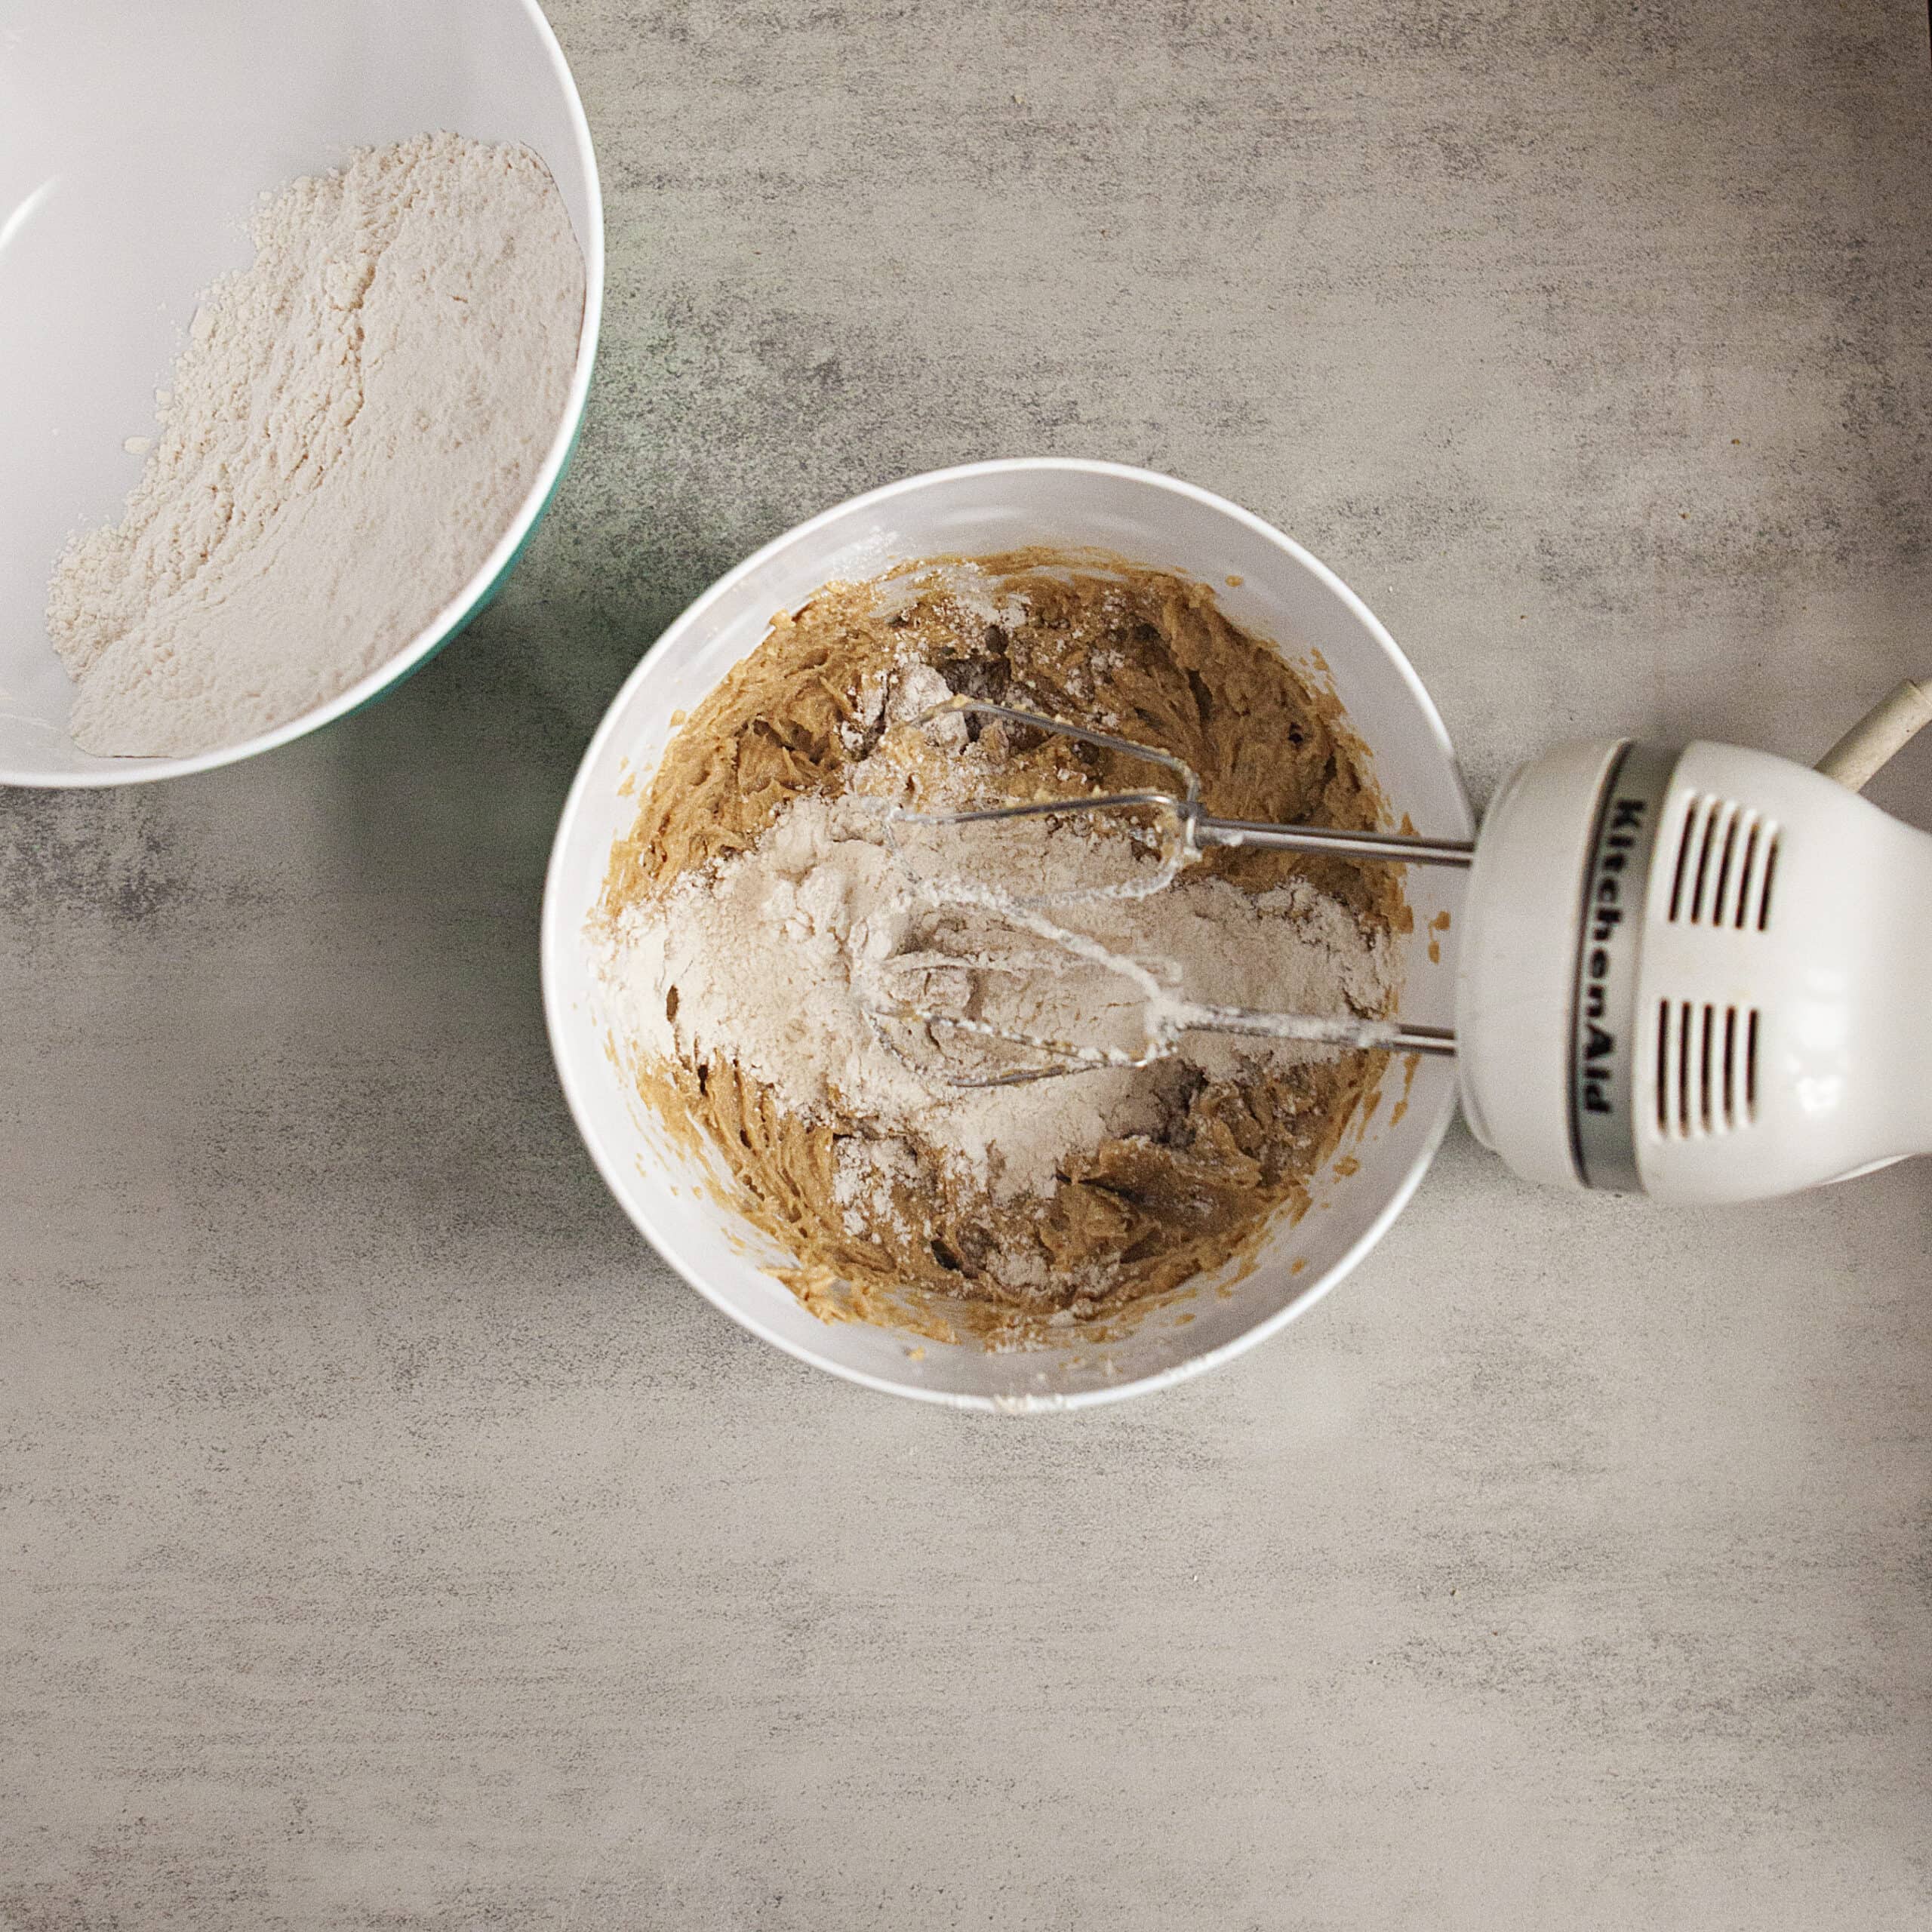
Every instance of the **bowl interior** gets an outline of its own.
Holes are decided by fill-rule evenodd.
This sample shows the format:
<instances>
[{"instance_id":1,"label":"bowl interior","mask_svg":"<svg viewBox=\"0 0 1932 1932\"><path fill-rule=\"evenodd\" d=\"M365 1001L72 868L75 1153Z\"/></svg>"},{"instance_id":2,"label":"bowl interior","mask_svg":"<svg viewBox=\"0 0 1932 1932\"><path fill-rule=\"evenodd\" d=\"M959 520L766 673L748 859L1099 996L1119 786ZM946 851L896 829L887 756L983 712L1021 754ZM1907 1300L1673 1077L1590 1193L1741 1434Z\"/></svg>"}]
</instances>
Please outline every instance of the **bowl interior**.
<instances>
[{"instance_id":1,"label":"bowl interior","mask_svg":"<svg viewBox=\"0 0 1932 1932\"><path fill-rule=\"evenodd\" d=\"M1325 665L1396 816L1441 835L1469 835L1469 811L1441 722L1400 653L1367 610L1323 567L1246 512L1171 480L1107 466L1044 461L988 464L915 478L844 505L786 535L723 580L666 632L618 697L587 754L561 824L546 893L543 933L545 992L560 1074L594 1157L631 1217L685 1278L747 1327L794 1354L869 1385L931 1399L988 1406L1056 1405L1107 1398L1198 1368L1266 1334L1333 1284L1380 1233L1421 1176L1454 1106L1453 1075L1441 1061L1392 1070L1379 1106L1315 1189L1316 1204L1297 1225L1280 1221L1244 1279L1209 1279L1106 1346L1073 1336L1063 1347L1002 1354L927 1343L862 1324L820 1323L760 1266L777 1256L769 1242L713 1198L700 1169L671 1148L613 1063L582 933L615 836L628 828L635 804L619 788L656 764L679 711L688 709L760 640L773 614L798 606L828 579L865 577L899 560L943 553L985 554L1027 543L1101 546L1145 565L1180 569L1215 586L1226 611L1301 663ZM1433 1024L1450 1024L1460 873L1412 869L1408 887L1417 924L1407 946L1404 1014Z\"/></svg>"},{"instance_id":2,"label":"bowl interior","mask_svg":"<svg viewBox=\"0 0 1932 1932\"><path fill-rule=\"evenodd\" d=\"M8 432L0 441L0 782L58 784L120 782L195 769L266 747L366 701L466 615L541 510L581 410L601 284L601 225L594 168L574 86L546 23L527 0L285 0L269 7L250 0L63 0L21 14L0 57L0 418ZM155 405L202 288L252 258L245 227L258 197L295 177L339 165L351 149L442 129L530 146L552 169L586 258L587 297L577 382L546 469L504 542L429 630L341 699L247 745L191 759L101 759L78 750L67 734L72 688L45 633L47 581L58 554L75 531L115 518L141 466L123 441L151 433Z\"/></svg>"}]
</instances>

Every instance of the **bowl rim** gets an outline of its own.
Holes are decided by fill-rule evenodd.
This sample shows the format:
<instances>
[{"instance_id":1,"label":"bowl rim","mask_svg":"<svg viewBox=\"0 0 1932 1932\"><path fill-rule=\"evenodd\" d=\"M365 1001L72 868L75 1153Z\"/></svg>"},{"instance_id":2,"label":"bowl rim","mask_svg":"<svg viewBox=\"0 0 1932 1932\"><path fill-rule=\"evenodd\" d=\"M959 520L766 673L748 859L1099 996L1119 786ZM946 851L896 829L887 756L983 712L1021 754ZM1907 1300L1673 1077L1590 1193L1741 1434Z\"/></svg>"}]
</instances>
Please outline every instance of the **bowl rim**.
<instances>
[{"instance_id":1,"label":"bowl rim","mask_svg":"<svg viewBox=\"0 0 1932 1932\"><path fill-rule=\"evenodd\" d=\"M237 743L183 757L127 757L102 768L64 772L16 769L0 764L0 786L51 790L95 789L157 782L214 770L279 747L365 707L403 681L460 632L490 601L516 561L552 500L577 442L584 419L600 330L605 281L605 214L601 183L586 114L570 66L538 0L515 0L532 26L546 63L563 91L574 155L588 189L589 232L580 237L586 271L583 321L565 405L541 466L508 527L461 588L401 649L334 697L272 729Z\"/></svg>"},{"instance_id":2,"label":"bowl rim","mask_svg":"<svg viewBox=\"0 0 1932 1932\"><path fill-rule=\"evenodd\" d=\"M783 550L809 540L836 519L911 492L958 479L1045 470L1126 479L1174 494L1232 518L1282 552L1338 595L1380 647L1409 692L1451 783L1460 820L1444 835L1472 837L1475 826L1466 783L1440 712L1402 650L1362 599L1317 557L1260 517L1212 491L1155 471L1097 460L1037 457L991 460L918 473L848 498L777 535L709 586L657 635L611 700L580 760L558 820L546 870L540 925L540 974L546 1031L558 1078L580 1137L611 1194L654 1252L690 1287L738 1325L794 1358L870 1390L947 1407L1011 1414L1057 1412L1100 1406L1177 1384L1229 1361L1262 1343L1315 1305L1353 1271L1410 1201L1444 1139L1457 1105L1454 1081L1446 1084L1432 1121L1406 1172L1367 1228L1339 1259L1280 1308L1226 1342L1137 1378L1065 1393L998 1395L931 1388L894 1380L820 1353L773 1328L717 1291L656 1234L648 1208L629 1193L627 1173L593 1133L580 1070L565 1044L568 1036L561 954L580 924L563 905L560 879L589 789L590 773L617 733L618 721L666 643L694 627L743 580Z\"/></svg>"}]
</instances>

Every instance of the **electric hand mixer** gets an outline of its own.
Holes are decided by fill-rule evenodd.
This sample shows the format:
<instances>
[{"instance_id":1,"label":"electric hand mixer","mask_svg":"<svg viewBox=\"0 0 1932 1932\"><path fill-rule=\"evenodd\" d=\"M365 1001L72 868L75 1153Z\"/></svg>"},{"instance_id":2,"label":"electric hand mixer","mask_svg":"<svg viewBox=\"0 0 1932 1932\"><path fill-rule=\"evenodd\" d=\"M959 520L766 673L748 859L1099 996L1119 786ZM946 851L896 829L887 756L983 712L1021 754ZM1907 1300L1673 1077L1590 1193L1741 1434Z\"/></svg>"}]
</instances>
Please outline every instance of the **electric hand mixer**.
<instances>
[{"instance_id":1,"label":"electric hand mixer","mask_svg":"<svg viewBox=\"0 0 1932 1932\"><path fill-rule=\"evenodd\" d=\"M971 1029L1043 1053L1043 1063L961 1084L1007 1084L1158 1059L1195 1028L1456 1056L1463 1112L1476 1136L1525 1179L1700 1204L1775 1197L1932 1149L1932 1028L1924 1018L1932 949L1932 838L1858 797L1857 789L1932 715L1932 688L1907 683L1852 729L1815 771L1767 752L1701 742L1678 751L1626 740L1564 745L1524 764L1501 789L1475 842L1222 820L1202 810L1193 773L1167 753L1065 721L964 697L935 709L985 714L1164 767L1180 788L1039 801L959 812L894 813L896 823L941 829L1048 814L1137 811L1159 820L1160 863L1118 894L1158 891L1209 845L1243 846L1468 869L1453 1032L1389 1021L1266 1013L1194 1003L1141 972L1149 1008L1147 1045L1137 1056L1014 1033L983 1022L894 1008L888 1017ZM1038 918L1023 900L1008 902L1023 924L1118 968L1123 963Z\"/></svg>"}]
</instances>

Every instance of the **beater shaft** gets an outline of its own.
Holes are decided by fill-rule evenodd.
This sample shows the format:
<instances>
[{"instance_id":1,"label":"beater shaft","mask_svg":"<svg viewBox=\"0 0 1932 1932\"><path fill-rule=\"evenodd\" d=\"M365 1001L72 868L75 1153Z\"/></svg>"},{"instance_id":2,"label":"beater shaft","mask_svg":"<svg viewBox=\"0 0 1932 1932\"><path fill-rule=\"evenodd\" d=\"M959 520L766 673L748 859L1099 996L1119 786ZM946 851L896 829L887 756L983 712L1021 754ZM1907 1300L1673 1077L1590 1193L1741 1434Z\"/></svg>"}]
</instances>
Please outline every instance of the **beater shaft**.
<instances>
[{"instance_id":1,"label":"beater shaft","mask_svg":"<svg viewBox=\"0 0 1932 1932\"><path fill-rule=\"evenodd\" d=\"M1215 818L1204 814L1193 817L1193 833L1197 843L1235 848L1247 847L1466 869L1474 858L1474 841L1433 839L1414 835L1259 823Z\"/></svg>"},{"instance_id":2,"label":"beater shaft","mask_svg":"<svg viewBox=\"0 0 1932 1932\"><path fill-rule=\"evenodd\" d=\"M1026 801L993 807L932 813L900 810L893 814L900 823L941 827L1079 813L1095 814L1142 806L1158 807L1181 828L1189 846L1246 847L1465 869L1473 861L1474 841L1431 838L1411 834L1235 820L1211 814L1200 804L1198 775L1183 761L1158 749L1045 714L957 695L925 712L916 721L921 725L943 715L962 714L995 718L1045 734L1063 737L1168 769L1182 781L1180 793L1146 789L1064 798Z\"/></svg>"}]
</instances>

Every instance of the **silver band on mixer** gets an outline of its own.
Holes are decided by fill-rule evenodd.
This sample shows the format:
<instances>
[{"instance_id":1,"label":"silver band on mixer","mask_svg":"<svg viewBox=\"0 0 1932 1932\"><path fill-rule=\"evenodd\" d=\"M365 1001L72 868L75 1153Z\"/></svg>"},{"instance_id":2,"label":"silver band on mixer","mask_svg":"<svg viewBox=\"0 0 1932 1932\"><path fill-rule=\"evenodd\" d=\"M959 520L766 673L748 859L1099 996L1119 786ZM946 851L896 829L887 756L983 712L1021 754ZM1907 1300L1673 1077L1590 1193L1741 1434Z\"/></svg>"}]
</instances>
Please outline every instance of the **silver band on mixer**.
<instances>
[{"instance_id":1,"label":"silver band on mixer","mask_svg":"<svg viewBox=\"0 0 1932 1932\"><path fill-rule=\"evenodd\" d=\"M1604 783L1584 875L1571 1032L1570 1114L1573 1151L1578 1174L1589 1186L1616 1192L1641 1192L1635 1135L1634 1060L1638 1035L1637 988L1644 918L1659 829L1680 751L1632 742L1618 755Z\"/></svg>"}]
</instances>

